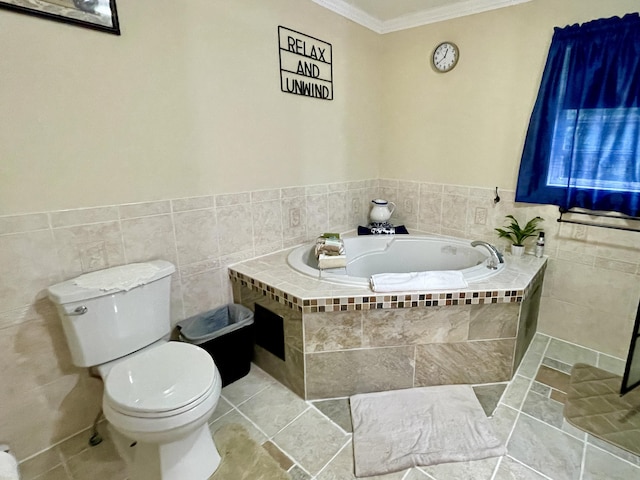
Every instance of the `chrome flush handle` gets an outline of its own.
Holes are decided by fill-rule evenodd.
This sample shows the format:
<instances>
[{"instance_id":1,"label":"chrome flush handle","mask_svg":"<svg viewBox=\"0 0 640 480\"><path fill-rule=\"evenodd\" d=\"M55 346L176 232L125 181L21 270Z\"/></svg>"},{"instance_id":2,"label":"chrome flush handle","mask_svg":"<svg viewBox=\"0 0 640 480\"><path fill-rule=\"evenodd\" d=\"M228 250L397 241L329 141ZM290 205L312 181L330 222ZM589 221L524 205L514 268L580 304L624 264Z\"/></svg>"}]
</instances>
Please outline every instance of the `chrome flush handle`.
<instances>
[{"instance_id":1,"label":"chrome flush handle","mask_svg":"<svg viewBox=\"0 0 640 480\"><path fill-rule=\"evenodd\" d=\"M77 307L71 312L67 312L67 315L72 316L76 316L85 314L88 310L88 309L86 306L82 305Z\"/></svg>"}]
</instances>

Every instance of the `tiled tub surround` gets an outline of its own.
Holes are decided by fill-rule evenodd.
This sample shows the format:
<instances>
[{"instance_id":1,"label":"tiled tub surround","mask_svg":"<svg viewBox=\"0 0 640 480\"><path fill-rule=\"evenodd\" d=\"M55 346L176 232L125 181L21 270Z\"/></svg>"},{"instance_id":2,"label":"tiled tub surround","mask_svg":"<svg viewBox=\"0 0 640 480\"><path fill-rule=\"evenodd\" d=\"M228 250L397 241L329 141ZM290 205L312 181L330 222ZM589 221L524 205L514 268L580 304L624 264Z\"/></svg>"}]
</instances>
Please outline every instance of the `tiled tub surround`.
<instances>
[{"instance_id":1,"label":"tiled tub surround","mask_svg":"<svg viewBox=\"0 0 640 480\"><path fill-rule=\"evenodd\" d=\"M380 179L380 197L396 202L397 208L392 218L393 223L403 223L410 229L474 240L479 239L499 244L493 228L506 224L504 215L513 214L522 221L538 215L546 220L541 224L546 234L545 254L549 257L549 267L546 272L541 305L539 331L621 358L627 355L640 293L640 257L639 234L634 232L563 223L557 223L558 207L551 206L515 203L513 191L499 189L500 203L494 204L495 189L413 182L389 179ZM532 252L535 239L529 239L528 250Z\"/></svg>"},{"instance_id":2,"label":"tiled tub surround","mask_svg":"<svg viewBox=\"0 0 640 480\"><path fill-rule=\"evenodd\" d=\"M259 305L283 318L284 359L272 353L258 331L255 362L261 367L305 399L328 398L375 391L444 384L475 384L501 382L511 379L535 331L546 260L527 255L521 258L506 256L506 267L492 278L469 284L469 289L446 292L403 293L376 295L367 288L336 285L297 273L286 264L286 251L230 266L235 301L253 310ZM266 321L256 314L256 322Z\"/></svg>"},{"instance_id":3,"label":"tiled tub surround","mask_svg":"<svg viewBox=\"0 0 640 480\"><path fill-rule=\"evenodd\" d=\"M500 189L501 202L494 204L494 189L386 179L367 180L175 199L163 199L142 203L0 216L0 360L3 365L0 424L1 441L9 442L20 460L33 457L30 462L55 461L55 445L91 425L102 397L101 383L72 365L56 311L45 298L44 288L85 271L160 257L177 263L178 271L172 282L173 321L230 302L226 266L308 241L325 231L345 232L365 223L370 199L383 197L398 204L391 221L426 232L498 243L492 228L503 224L505 214L514 213L519 219L539 215L546 219L548 267L546 271L539 320L539 331L618 357L626 356L640 290L640 252L637 233L555 223L557 208L514 203L514 192Z\"/></svg>"}]
</instances>

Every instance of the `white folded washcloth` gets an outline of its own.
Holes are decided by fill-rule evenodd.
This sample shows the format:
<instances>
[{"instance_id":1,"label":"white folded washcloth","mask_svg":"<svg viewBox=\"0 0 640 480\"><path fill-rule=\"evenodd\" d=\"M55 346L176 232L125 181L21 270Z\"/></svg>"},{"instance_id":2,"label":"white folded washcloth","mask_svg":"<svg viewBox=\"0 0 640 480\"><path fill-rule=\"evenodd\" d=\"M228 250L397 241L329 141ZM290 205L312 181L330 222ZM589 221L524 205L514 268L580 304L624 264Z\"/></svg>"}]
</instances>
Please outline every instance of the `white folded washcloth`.
<instances>
[{"instance_id":1,"label":"white folded washcloth","mask_svg":"<svg viewBox=\"0 0 640 480\"><path fill-rule=\"evenodd\" d=\"M8 452L2 451L0 454L0 480L19 480L20 476L18 470L18 464L16 458L12 454Z\"/></svg>"},{"instance_id":2,"label":"white folded washcloth","mask_svg":"<svg viewBox=\"0 0 640 480\"><path fill-rule=\"evenodd\" d=\"M143 284L148 280L154 277L161 268L148 263L134 263L88 273L80 276L73 280L73 283L78 286L89 289L97 289L105 291L116 290L127 291L135 287Z\"/></svg>"},{"instance_id":3,"label":"white folded washcloth","mask_svg":"<svg viewBox=\"0 0 640 480\"><path fill-rule=\"evenodd\" d=\"M419 291L425 291L443 289L455 289L466 288L468 285L461 271L429 271L427 272L393 273L378 274L372 275L370 281L371 289L376 292Z\"/></svg>"}]
</instances>

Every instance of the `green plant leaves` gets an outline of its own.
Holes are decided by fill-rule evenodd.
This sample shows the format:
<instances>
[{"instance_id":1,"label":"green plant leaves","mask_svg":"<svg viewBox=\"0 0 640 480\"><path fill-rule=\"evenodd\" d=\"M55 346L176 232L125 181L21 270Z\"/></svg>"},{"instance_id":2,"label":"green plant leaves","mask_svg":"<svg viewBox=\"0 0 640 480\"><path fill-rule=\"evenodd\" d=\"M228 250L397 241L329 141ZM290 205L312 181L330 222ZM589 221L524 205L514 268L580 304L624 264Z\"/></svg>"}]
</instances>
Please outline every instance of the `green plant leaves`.
<instances>
[{"instance_id":1,"label":"green plant leaves","mask_svg":"<svg viewBox=\"0 0 640 480\"><path fill-rule=\"evenodd\" d=\"M528 221L524 227L520 227L518 220L512 215L507 215L506 218L511 220L510 225L499 228L494 228L500 238L507 238L515 245L522 245L525 239L534 236L538 232L543 230L537 227L539 223L545 220L541 217L537 216Z\"/></svg>"}]
</instances>

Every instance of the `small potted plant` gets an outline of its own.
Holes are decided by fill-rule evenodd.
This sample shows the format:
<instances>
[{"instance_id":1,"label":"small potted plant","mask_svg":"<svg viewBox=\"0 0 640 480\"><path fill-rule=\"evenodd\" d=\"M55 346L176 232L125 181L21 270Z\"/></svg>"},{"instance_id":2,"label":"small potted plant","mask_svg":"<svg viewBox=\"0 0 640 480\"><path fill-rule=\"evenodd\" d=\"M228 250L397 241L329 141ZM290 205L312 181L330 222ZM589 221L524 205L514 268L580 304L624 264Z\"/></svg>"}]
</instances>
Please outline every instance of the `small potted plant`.
<instances>
[{"instance_id":1,"label":"small potted plant","mask_svg":"<svg viewBox=\"0 0 640 480\"><path fill-rule=\"evenodd\" d=\"M524 252L524 240L535 235L543 229L537 227L539 223L545 219L538 216L535 217L526 223L524 227L520 226L518 221L513 215L508 215L505 217L511 220L511 224L502 228L495 228L496 231L499 237L508 239L512 243L511 252L514 256L521 256Z\"/></svg>"}]
</instances>

